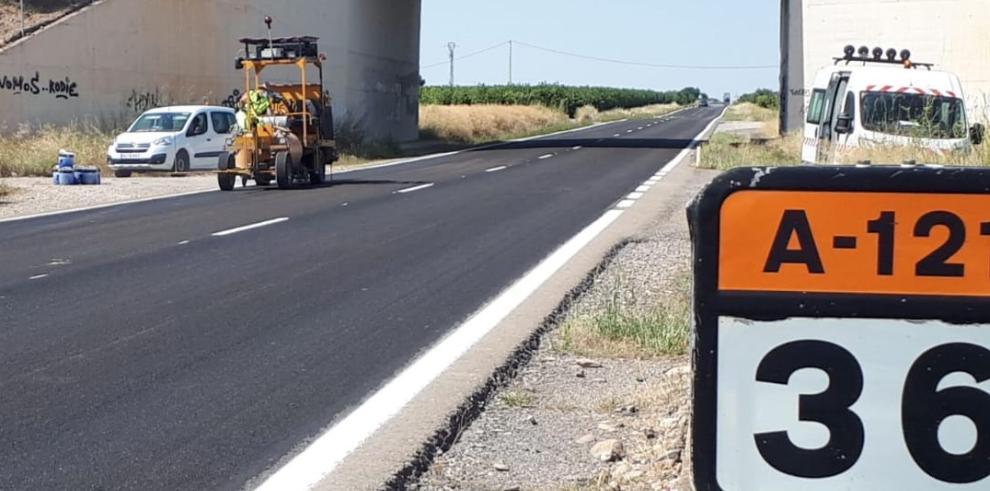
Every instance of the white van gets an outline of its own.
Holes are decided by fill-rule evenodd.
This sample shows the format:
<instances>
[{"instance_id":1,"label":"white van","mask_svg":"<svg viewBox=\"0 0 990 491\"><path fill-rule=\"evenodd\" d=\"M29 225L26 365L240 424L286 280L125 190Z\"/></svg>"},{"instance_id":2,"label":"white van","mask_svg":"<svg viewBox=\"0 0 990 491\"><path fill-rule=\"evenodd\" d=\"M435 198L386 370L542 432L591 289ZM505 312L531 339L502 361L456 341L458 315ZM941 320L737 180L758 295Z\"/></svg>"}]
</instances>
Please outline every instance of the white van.
<instances>
[{"instance_id":1,"label":"white van","mask_svg":"<svg viewBox=\"0 0 990 491\"><path fill-rule=\"evenodd\" d=\"M193 170L211 170L216 168L218 156L224 151L226 139L236 125L235 111L231 108L214 106L173 106L153 109L141 114L124 133L117 136L107 151L107 163L117 177L129 177L132 172L161 171L183 172Z\"/></svg>"},{"instance_id":2,"label":"white van","mask_svg":"<svg viewBox=\"0 0 990 491\"><path fill-rule=\"evenodd\" d=\"M899 61L895 50L874 49L872 53L866 48L860 48L858 57L853 55L853 46L845 49L845 57L835 59L836 64L817 72L807 110L801 159L806 163L830 164L842 161L842 154L854 148L873 145L888 146L920 146L937 152L949 150L968 150L971 144L981 144L983 137L983 126L978 124L970 128L965 109L963 89L958 77L950 72L933 70L931 64L913 63L907 50L901 51Z\"/></svg>"}]
</instances>

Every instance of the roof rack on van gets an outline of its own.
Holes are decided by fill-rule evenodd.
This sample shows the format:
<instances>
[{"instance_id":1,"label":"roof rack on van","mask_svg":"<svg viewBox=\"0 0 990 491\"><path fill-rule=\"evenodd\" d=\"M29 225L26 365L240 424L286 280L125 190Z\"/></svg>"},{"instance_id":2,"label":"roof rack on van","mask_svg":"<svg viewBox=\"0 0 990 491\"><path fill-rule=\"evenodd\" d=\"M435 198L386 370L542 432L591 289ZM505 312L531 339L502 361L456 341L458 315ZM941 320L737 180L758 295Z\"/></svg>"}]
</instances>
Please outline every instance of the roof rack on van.
<instances>
[{"instance_id":1,"label":"roof rack on van","mask_svg":"<svg viewBox=\"0 0 990 491\"><path fill-rule=\"evenodd\" d=\"M906 49L902 50L898 53L895 49L891 48L885 51L879 47L873 49L872 54L868 47L864 46L860 47L858 53L855 47L851 45L847 45L844 49L844 56L833 58L835 66L845 61L846 65L853 62L871 63L897 65L901 65L905 68L910 69L919 67L923 67L931 70L935 64L915 62L910 59L911 55L910 51ZM901 59L897 59L899 54Z\"/></svg>"}]
</instances>

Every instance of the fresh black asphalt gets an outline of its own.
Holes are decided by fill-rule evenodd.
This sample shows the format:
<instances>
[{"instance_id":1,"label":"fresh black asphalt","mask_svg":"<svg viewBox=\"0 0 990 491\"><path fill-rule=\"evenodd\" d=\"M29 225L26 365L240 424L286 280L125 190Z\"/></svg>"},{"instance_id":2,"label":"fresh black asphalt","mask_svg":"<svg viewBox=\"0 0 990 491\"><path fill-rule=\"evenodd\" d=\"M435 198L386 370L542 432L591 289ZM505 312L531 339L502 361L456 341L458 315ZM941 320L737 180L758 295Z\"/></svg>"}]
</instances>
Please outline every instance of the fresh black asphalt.
<instances>
[{"instance_id":1,"label":"fresh black asphalt","mask_svg":"<svg viewBox=\"0 0 990 491\"><path fill-rule=\"evenodd\" d=\"M287 191L251 187L229 193L213 192L0 224L0 489L101 489L172 490L239 489L354 407L432 344L671 160L722 110L697 107L642 131L643 122L629 121L401 165L339 174L331 186ZM289 221L222 237L212 233L279 217ZM427 183L435 186L401 195L396 191Z\"/></svg>"}]
</instances>

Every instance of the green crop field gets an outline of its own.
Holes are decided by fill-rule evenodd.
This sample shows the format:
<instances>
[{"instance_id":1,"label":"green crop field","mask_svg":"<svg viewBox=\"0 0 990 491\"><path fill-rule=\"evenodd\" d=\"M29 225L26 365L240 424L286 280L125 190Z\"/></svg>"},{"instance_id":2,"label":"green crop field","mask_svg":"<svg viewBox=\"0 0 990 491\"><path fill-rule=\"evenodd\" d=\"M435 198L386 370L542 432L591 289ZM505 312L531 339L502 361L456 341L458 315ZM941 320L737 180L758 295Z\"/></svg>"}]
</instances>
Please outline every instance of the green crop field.
<instances>
[{"instance_id":1,"label":"green crop field","mask_svg":"<svg viewBox=\"0 0 990 491\"><path fill-rule=\"evenodd\" d=\"M559 109L573 117L578 108L585 106L592 106L601 111L618 108L626 109L654 104L666 104L670 103L689 104L695 102L701 93L697 88L686 88L679 91L661 91L599 87L583 87L543 84L542 85L444 86L427 86L420 89L420 104L455 105L494 104L519 105L532 105L537 104Z\"/></svg>"}]
</instances>

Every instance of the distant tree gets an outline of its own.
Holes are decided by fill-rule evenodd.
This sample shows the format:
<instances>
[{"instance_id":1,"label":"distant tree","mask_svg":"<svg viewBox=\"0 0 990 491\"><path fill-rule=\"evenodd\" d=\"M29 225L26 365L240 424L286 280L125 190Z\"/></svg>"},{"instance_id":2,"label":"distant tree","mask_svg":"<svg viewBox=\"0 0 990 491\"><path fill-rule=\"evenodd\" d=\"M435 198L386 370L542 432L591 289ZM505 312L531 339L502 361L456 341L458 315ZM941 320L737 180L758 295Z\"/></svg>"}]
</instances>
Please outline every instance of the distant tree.
<instances>
[{"instance_id":1,"label":"distant tree","mask_svg":"<svg viewBox=\"0 0 990 491\"><path fill-rule=\"evenodd\" d=\"M752 103L764 108L773 109L779 109L779 92L773 91L769 89L759 89L754 92L745 94L741 96L736 100L740 103Z\"/></svg>"}]
</instances>

